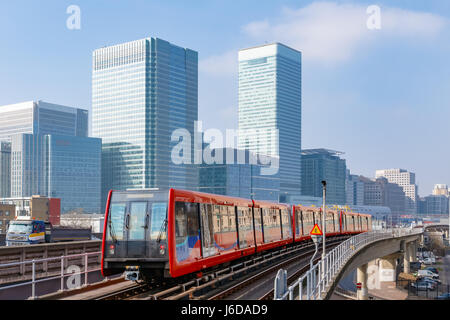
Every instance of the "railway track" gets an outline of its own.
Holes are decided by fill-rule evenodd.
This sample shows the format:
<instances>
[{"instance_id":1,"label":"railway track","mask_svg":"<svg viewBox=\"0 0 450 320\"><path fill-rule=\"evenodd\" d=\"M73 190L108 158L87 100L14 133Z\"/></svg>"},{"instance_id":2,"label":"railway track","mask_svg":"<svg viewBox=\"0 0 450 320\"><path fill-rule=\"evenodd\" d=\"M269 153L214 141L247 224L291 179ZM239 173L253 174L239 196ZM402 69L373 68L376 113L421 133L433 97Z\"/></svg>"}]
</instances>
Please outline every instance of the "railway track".
<instances>
[{"instance_id":1,"label":"railway track","mask_svg":"<svg viewBox=\"0 0 450 320\"><path fill-rule=\"evenodd\" d=\"M246 295L237 295L237 293L241 292L255 284L264 287L266 281L259 281L263 279L270 278L269 283L271 289L265 293L259 296L255 296L252 300L273 300L273 279L276 275L279 269L290 267L301 262L302 267L290 275L288 279L288 284L292 283L309 269L310 259L316 250L313 249L299 255L286 260L275 265L240 282L218 293L207 298L209 300L220 300L229 298L231 295L233 300L238 300ZM331 249L341 241L335 241L329 248ZM313 261L316 262L321 258L317 258Z\"/></svg>"},{"instance_id":2,"label":"railway track","mask_svg":"<svg viewBox=\"0 0 450 320\"><path fill-rule=\"evenodd\" d=\"M180 284L172 283L164 283L142 284L123 281L111 286L106 285L97 290L79 295L75 295L68 299L91 300L221 300L231 296L237 292L248 288L282 268L301 262L303 266L290 276L288 282L293 281L309 267L309 259L315 251L314 245L310 243L304 243L262 255L217 271L204 274L201 278L191 280ZM268 291L256 299L265 300L273 298L273 282L272 291ZM329 243L331 248L341 242L346 237L339 237Z\"/></svg>"}]
</instances>

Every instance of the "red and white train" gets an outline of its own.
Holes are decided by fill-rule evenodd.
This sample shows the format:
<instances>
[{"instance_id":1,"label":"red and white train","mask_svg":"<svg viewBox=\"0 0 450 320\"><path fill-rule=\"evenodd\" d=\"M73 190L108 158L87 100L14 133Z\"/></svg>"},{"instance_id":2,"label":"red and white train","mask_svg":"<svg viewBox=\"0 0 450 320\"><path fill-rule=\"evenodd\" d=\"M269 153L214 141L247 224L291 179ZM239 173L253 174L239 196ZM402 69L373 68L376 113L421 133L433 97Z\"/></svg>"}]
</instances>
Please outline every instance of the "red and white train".
<instances>
[{"instance_id":1,"label":"red and white train","mask_svg":"<svg viewBox=\"0 0 450 320\"><path fill-rule=\"evenodd\" d=\"M151 279L174 278L200 273L242 258L295 244L302 241L310 241L310 232L316 223L323 230L321 209L267 202L182 190L171 189L164 191L143 190L122 192L118 191L110 191L107 203L103 236L101 269L104 276L120 273L129 270L128 279L133 280L142 279L147 281ZM372 223L370 215L329 210L326 213L326 236L362 233L371 230Z\"/></svg>"}]
</instances>

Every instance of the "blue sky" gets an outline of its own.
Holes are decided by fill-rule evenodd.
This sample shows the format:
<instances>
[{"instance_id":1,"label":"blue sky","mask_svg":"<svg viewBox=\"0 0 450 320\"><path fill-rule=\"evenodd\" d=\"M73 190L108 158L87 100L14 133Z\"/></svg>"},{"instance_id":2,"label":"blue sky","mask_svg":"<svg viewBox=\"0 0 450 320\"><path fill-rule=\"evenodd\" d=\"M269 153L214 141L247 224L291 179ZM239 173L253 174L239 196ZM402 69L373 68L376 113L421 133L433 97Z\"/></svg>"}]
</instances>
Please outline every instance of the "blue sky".
<instances>
[{"instance_id":1,"label":"blue sky","mask_svg":"<svg viewBox=\"0 0 450 320\"><path fill-rule=\"evenodd\" d=\"M450 184L449 149L450 89L450 1L443 0L349 1L225 1L203 0L189 1L77 0L9 1L1 0L0 8L0 105L32 100L40 100L91 109L91 59L93 50L103 46L154 36L199 52L199 115L206 128L237 128L237 53L239 49L274 41L282 42L303 52L303 94L302 139L303 148L327 148L344 151L351 173L373 177L376 169L401 167L416 173L421 196L428 195L436 182ZM381 8L381 30L369 30L365 27L367 6L374 4ZM81 8L81 30L66 29L67 7L74 4Z\"/></svg>"}]
</instances>

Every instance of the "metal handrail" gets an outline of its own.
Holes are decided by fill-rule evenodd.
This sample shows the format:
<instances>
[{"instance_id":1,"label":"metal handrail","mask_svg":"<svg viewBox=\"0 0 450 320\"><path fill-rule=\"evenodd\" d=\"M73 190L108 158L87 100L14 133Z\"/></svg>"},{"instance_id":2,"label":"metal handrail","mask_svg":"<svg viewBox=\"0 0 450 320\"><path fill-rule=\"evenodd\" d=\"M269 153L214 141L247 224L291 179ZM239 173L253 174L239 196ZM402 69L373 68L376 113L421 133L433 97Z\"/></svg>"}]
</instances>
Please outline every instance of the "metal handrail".
<instances>
[{"instance_id":1,"label":"metal handrail","mask_svg":"<svg viewBox=\"0 0 450 320\"><path fill-rule=\"evenodd\" d=\"M0 269L2 268L32 264L32 280L27 282L1 287L0 286L0 290L5 290L18 287L31 285L31 299L36 299L36 284L39 283L52 280L61 279L61 285L60 290L61 292L65 291L64 286L64 278L68 276L82 275L83 274L85 275L84 280L84 284L76 288L80 288L87 285L88 281L88 274L92 272L100 271L100 268L88 269L88 260L89 256L94 256L100 257L101 251L96 252L90 252L79 254L75 254L64 256L46 258L29 260L25 261L2 264L0 265ZM46 278L42 279L36 279L36 264L55 260L59 260L61 267L61 272L59 275ZM65 260L80 257L84 257L84 271L73 273L66 273L64 268Z\"/></svg>"},{"instance_id":2,"label":"metal handrail","mask_svg":"<svg viewBox=\"0 0 450 320\"><path fill-rule=\"evenodd\" d=\"M285 292L274 298L276 300L305 300L314 300L321 299L322 294L351 257L368 244L385 239L394 238L422 233L422 230L406 229L387 229L389 230L365 232L352 237L343 242L328 253L325 258L319 261L309 270L291 285L289 286ZM298 288L298 298L295 297L296 288ZM278 287L277 282L274 287ZM280 281L276 277L276 281ZM304 289L307 292L304 294Z\"/></svg>"}]
</instances>

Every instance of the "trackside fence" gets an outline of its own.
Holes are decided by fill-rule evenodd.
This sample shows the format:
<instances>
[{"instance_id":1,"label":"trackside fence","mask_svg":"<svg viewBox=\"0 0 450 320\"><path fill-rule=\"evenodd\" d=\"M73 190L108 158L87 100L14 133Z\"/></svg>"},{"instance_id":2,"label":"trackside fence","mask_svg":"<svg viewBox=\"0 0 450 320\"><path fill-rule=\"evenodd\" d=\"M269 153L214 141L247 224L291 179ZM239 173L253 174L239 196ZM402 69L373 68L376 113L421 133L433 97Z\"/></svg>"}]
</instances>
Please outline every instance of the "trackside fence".
<instances>
[{"instance_id":1,"label":"trackside fence","mask_svg":"<svg viewBox=\"0 0 450 320\"><path fill-rule=\"evenodd\" d=\"M65 291L66 289L77 289L87 285L89 273L101 271L99 267L89 268L89 264L96 263L100 258L102 252L89 252L85 253L56 257L30 260L26 261L3 264L0 265L0 269L20 266L26 268L31 268L31 281L28 281L10 285L0 287L0 292L4 290L20 287L31 286L30 299L36 299L36 285L40 283L57 280L60 279L60 292ZM38 273L38 269L42 269L44 265L51 264L59 264L60 268L60 273L51 277L37 278ZM71 285L65 285L65 280L68 276L75 280L71 282ZM68 261L72 261L73 264L68 266ZM73 262L73 260L78 260L78 263ZM84 281L81 280L84 275Z\"/></svg>"},{"instance_id":2,"label":"trackside fence","mask_svg":"<svg viewBox=\"0 0 450 320\"><path fill-rule=\"evenodd\" d=\"M286 279L285 270L280 270L275 280L274 291L274 300L318 300L322 299L322 294L326 292L326 288L331 284L335 277L340 273L341 269L356 253L369 244L381 240L423 233L421 229L390 229L384 230L372 231L356 235L348 239L327 253L325 258L317 262L311 269L289 286L287 286Z\"/></svg>"}]
</instances>

